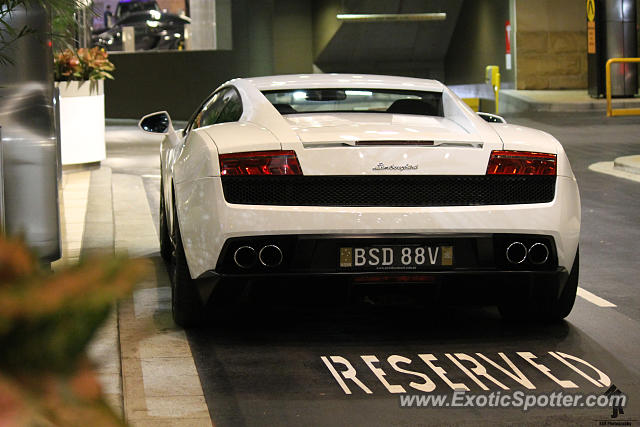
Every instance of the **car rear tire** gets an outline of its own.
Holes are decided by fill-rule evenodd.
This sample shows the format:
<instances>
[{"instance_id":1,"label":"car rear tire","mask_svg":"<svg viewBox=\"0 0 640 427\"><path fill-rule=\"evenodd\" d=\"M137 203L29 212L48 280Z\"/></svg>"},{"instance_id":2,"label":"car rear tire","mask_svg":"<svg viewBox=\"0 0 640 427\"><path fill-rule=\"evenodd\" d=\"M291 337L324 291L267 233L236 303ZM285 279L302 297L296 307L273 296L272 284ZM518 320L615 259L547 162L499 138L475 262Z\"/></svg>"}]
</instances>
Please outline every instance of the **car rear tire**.
<instances>
[{"instance_id":1,"label":"car rear tire","mask_svg":"<svg viewBox=\"0 0 640 427\"><path fill-rule=\"evenodd\" d=\"M178 325L184 328L192 328L201 326L205 318L205 306L199 294L195 281L191 276L185 254L175 208L174 209L174 253L171 286L172 296L171 305L174 322Z\"/></svg>"},{"instance_id":2,"label":"car rear tire","mask_svg":"<svg viewBox=\"0 0 640 427\"><path fill-rule=\"evenodd\" d=\"M571 272L567 280L560 296L552 307L551 316L551 320L561 320L568 316L572 310L576 298L579 279L579 248L577 249Z\"/></svg>"},{"instance_id":3,"label":"car rear tire","mask_svg":"<svg viewBox=\"0 0 640 427\"><path fill-rule=\"evenodd\" d=\"M170 263L172 261L173 251L174 249L170 238L168 225L166 215L166 204L164 198L163 182L161 180L160 191L160 198L159 221L159 233L160 253L162 258L166 263Z\"/></svg>"},{"instance_id":4,"label":"car rear tire","mask_svg":"<svg viewBox=\"0 0 640 427\"><path fill-rule=\"evenodd\" d=\"M579 277L579 248L578 248L571 271L560 293L560 288L562 284L555 280L551 282L536 283L531 293L513 295L508 297L498 305L499 311L503 318L507 320L530 321L544 321L549 322L560 321L569 315L574 305L577 292Z\"/></svg>"}]
</instances>

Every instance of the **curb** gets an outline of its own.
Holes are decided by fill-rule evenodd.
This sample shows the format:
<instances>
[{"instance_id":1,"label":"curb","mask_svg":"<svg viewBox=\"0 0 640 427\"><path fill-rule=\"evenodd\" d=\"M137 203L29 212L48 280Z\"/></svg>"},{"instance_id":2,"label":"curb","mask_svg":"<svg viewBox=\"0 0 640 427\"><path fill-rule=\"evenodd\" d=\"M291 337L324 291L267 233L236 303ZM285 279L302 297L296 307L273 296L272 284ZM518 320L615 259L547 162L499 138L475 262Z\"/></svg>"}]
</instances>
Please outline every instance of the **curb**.
<instances>
[{"instance_id":1,"label":"curb","mask_svg":"<svg viewBox=\"0 0 640 427\"><path fill-rule=\"evenodd\" d=\"M500 112L505 113L538 112L600 112L605 113L607 108L606 99L602 98L580 101L557 102L542 100L537 100L532 96L517 90L509 89L504 89L500 91ZM613 108L636 108L640 106L640 98L613 98L612 102Z\"/></svg>"},{"instance_id":2,"label":"curb","mask_svg":"<svg viewBox=\"0 0 640 427\"><path fill-rule=\"evenodd\" d=\"M118 320L124 416L126 422L134 426L168 426L211 427L212 423L198 374L185 331L174 324L171 316L170 305L171 292L169 278L165 271L165 267L159 256L159 243L142 176L114 173L112 179L114 243L116 253L126 253L131 257L147 258L153 267L151 276L135 288L132 295L118 304Z\"/></svg>"},{"instance_id":3,"label":"curb","mask_svg":"<svg viewBox=\"0 0 640 427\"><path fill-rule=\"evenodd\" d=\"M619 157L614 160L613 168L629 173L640 174L640 155L633 155L629 156Z\"/></svg>"},{"instance_id":4,"label":"curb","mask_svg":"<svg viewBox=\"0 0 640 427\"><path fill-rule=\"evenodd\" d=\"M67 228L75 237L68 234L64 237L63 259L59 260L62 265L68 265L95 255L113 254L114 244L111 187L111 168L97 165L88 166L84 165L64 169L63 181L74 181L76 187L63 189L60 205L64 205L64 199L68 196L64 191L71 190L70 195L76 197L66 202L73 202L64 210L65 215L61 223L62 228ZM107 404L122 417L123 415L122 373L120 359L117 304L107 320L96 333L88 347L87 352L92 361Z\"/></svg>"}]
</instances>

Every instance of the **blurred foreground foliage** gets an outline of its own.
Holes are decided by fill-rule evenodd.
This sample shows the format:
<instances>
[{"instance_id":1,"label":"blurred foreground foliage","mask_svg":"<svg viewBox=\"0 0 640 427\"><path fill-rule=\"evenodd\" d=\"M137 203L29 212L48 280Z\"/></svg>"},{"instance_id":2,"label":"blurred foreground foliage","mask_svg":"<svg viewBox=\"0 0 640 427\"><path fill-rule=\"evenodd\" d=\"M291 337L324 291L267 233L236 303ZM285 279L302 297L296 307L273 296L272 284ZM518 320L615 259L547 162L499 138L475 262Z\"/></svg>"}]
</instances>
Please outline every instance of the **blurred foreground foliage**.
<instances>
[{"instance_id":1,"label":"blurred foreground foliage","mask_svg":"<svg viewBox=\"0 0 640 427\"><path fill-rule=\"evenodd\" d=\"M36 257L18 240L7 240L0 238L0 426L79 426L89 423L95 426L111 426L124 424L104 402L99 384L86 355L86 346L106 319L117 300L130 294L133 288L150 270L143 260L131 260L121 257L94 258L60 272L53 273L41 268Z\"/></svg>"}]
</instances>

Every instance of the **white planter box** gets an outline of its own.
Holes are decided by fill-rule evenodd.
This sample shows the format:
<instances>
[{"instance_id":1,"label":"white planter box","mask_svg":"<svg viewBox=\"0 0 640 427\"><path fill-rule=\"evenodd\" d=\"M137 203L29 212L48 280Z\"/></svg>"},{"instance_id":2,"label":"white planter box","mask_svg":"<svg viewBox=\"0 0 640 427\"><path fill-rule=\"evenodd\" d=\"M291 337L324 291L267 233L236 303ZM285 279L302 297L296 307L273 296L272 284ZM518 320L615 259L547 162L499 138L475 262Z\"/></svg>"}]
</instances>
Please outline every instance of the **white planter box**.
<instances>
[{"instance_id":1,"label":"white planter box","mask_svg":"<svg viewBox=\"0 0 640 427\"><path fill-rule=\"evenodd\" d=\"M63 165L99 162L106 158L105 135L105 120L104 81L85 81L55 82L60 91L60 120L61 142L61 157Z\"/></svg>"}]
</instances>

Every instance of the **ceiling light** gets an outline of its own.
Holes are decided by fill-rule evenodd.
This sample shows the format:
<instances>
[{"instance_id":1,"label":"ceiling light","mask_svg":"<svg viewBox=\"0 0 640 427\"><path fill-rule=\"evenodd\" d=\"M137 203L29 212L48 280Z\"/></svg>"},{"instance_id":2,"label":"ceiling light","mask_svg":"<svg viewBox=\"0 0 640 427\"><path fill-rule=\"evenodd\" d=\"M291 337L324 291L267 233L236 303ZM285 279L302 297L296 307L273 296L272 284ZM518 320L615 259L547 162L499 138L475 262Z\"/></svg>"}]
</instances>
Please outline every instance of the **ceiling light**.
<instances>
[{"instance_id":1,"label":"ceiling light","mask_svg":"<svg viewBox=\"0 0 640 427\"><path fill-rule=\"evenodd\" d=\"M403 14L340 14L336 15L338 20L346 22L378 22L401 21L441 21L446 19L447 13L405 13Z\"/></svg>"}]
</instances>

